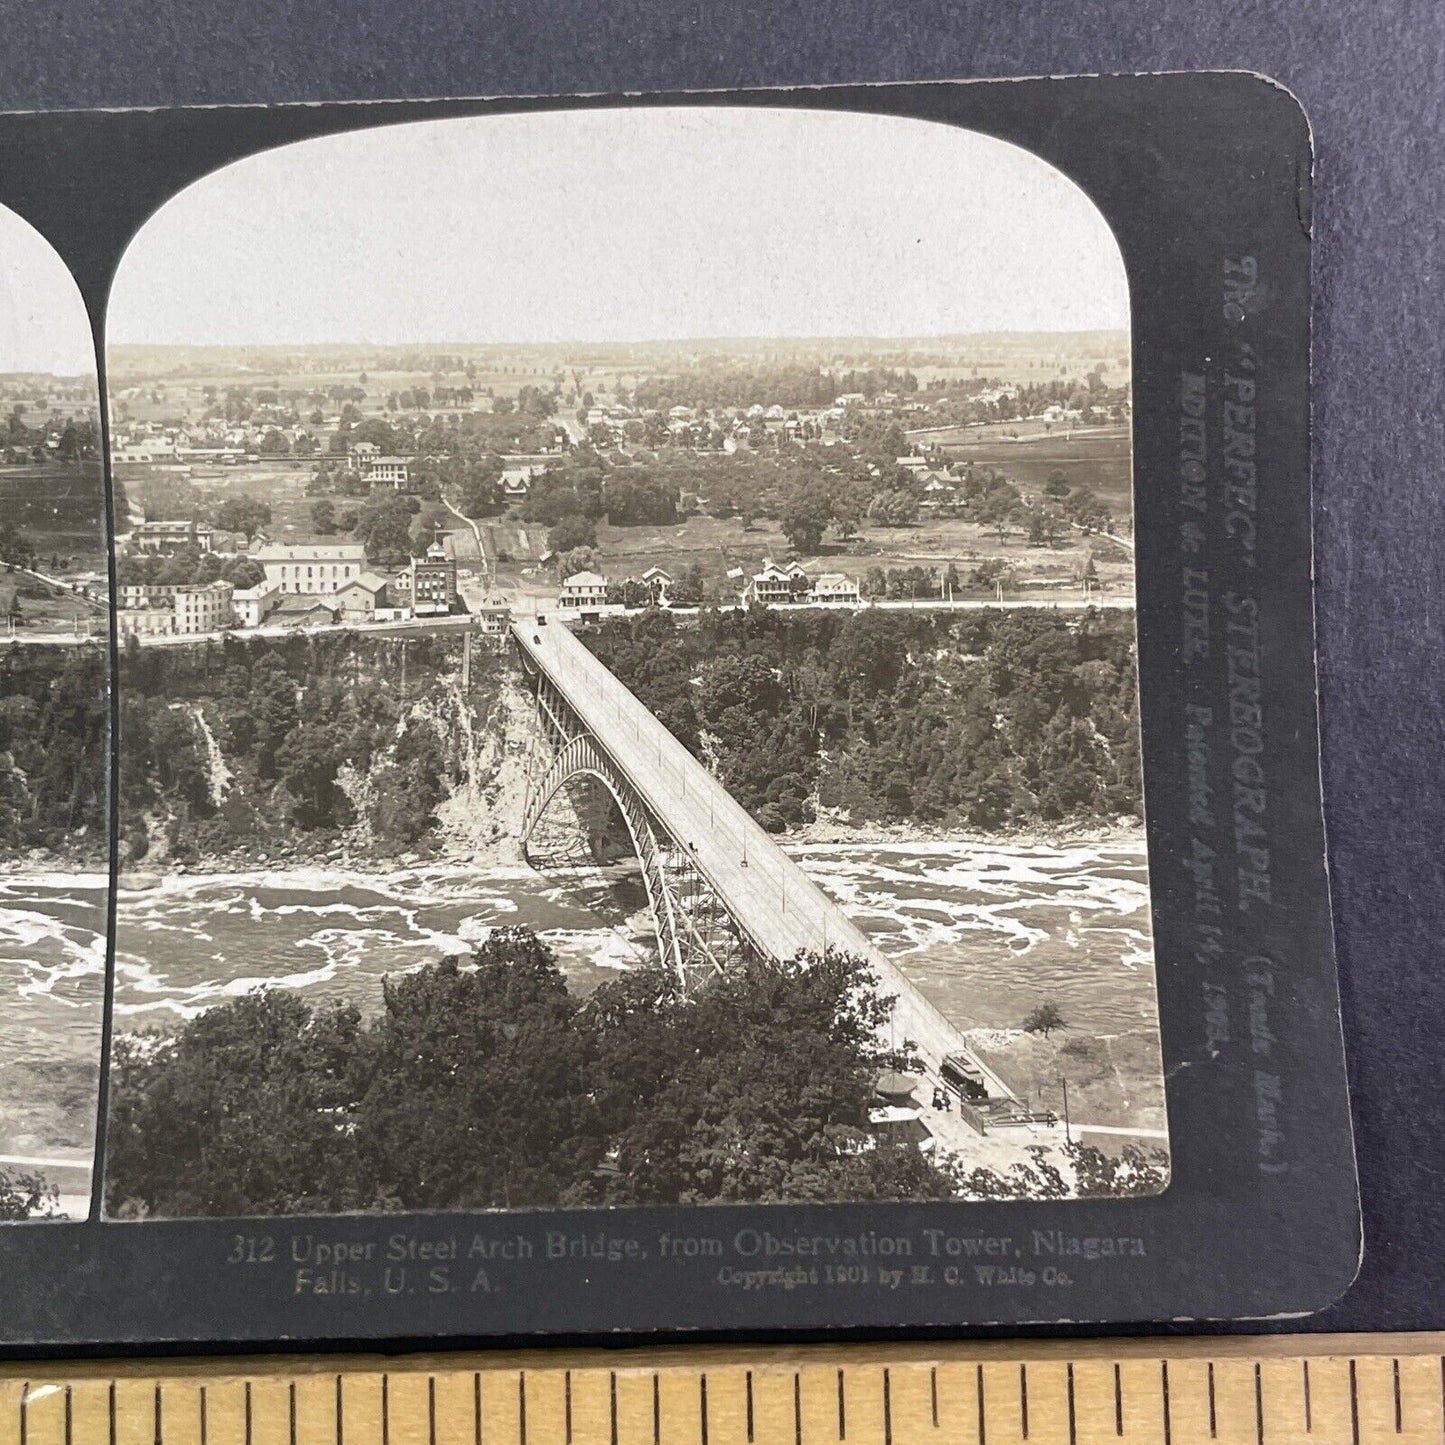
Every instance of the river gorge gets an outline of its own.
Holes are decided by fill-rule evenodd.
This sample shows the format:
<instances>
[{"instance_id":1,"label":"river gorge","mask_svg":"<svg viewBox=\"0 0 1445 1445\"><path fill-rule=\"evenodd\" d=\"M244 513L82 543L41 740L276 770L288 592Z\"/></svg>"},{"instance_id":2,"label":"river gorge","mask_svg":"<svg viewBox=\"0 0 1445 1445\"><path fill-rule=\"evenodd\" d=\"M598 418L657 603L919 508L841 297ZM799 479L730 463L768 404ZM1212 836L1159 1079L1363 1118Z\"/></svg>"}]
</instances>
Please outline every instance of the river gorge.
<instances>
[{"instance_id":1,"label":"river gorge","mask_svg":"<svg viewBox=\"0 0 1445 1445\"><path fill-rule=\"evenodd\" d=\"M1046 1098L1062 1058L1079 1117L1113 1130L1156 1140L1164 1127L1145 855L1142 839L1126 836L1107 841L1051 842L938 841L792 844L788 851L1017 1086ZM118 890L115 1025L118 1032L168 1026L261 985L291 988L312 999L350 999L365 1008L379 1006L382 978L448 954L463 954L494 925L525 924L546 938L575 988L582 990L646 958L647 938L635 927L646 904L638 877L625 867L545 876L522 864L447 862L374 872L323 869L169 874L153 885ZM8 1002L0 1023L0 1158L86 1162L91 1148L105 968L105 881L99 874L15 873L0 876L0 983ZM1055 1003L1068 1025L1047 1041L1019 1031L1026 1013L1043 1000Z\"/></svg>"}]
</instances>

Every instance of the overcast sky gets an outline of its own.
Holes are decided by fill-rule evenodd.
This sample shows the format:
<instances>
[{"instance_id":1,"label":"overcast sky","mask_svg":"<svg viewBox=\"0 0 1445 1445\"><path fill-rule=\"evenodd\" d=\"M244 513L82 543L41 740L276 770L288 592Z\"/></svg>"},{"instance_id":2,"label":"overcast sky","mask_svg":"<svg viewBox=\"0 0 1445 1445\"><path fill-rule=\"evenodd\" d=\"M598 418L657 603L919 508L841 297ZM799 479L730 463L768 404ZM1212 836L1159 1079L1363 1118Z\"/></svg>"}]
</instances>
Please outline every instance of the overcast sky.
<instances>
[{"instance_id":1,"label":"overcast sky","mask_svg":"<svg viewBox=\"0 0 1445 1445\"><path fill-rule=\"evenodd\" d=\"M1115 241L1100 215L1075 185L1028 152L970 132L917 121L818 112L716 108L594 111L423 122L299 143L233 165L191 186L148 221L124 258L112 296L107 336L116 343L511 342L757 336L923 336L972 331L1125 328L1128 324L1127 290Z\"/></svg>"},{"instance_id":2,"label":"overcast sky","mask_svg":"<svg viewBox=\"0 0 1445 1445\"><path fill-rule=\"evenodd\" d=\"M0 372L34 371L72 375L95 372L95 358L89 323L81 297L67 267L40 234L13 212L0 205Z\"/></svg>"}]
</instances>

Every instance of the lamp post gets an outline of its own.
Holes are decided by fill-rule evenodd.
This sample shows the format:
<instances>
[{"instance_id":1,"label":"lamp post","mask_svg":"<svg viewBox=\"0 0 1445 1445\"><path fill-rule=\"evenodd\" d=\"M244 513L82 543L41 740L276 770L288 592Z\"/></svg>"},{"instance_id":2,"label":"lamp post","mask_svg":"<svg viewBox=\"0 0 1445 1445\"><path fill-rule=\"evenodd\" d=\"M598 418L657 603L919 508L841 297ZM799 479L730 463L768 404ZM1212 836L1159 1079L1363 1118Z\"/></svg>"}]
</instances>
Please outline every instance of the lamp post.
<instances>
[{"instance_id":1,"label":"lamp post","mask_svg":"<svg viewBox=\"0 0 1445 1445\"><path fill-rule=\"evenodd\" d=\"M1063 1097L1063 1110L1066 1139L1066 1144L1072 1144L1071 1134L1069 1108L1067 1080L1065 1076L1059 1075Z\"/></svg>"}]
</instances>

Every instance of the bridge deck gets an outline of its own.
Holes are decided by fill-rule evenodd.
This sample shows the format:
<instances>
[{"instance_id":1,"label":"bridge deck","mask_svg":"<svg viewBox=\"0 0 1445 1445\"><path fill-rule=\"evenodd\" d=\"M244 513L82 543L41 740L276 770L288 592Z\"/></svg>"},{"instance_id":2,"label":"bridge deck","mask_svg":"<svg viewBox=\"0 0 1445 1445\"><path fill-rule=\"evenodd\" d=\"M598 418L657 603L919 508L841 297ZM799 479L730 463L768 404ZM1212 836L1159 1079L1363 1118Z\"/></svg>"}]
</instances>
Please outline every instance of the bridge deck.
<instances>
[{"instance_id":1,"label":"bridge deck","mask_svg":"<svg viewBox=\"0 0 1445 1445\"><path fill-rule=\"evenodd\" d=\"M832 948L867 958L888 992L896 995L892 1026L895 1040L913 1039L933 1075L945 1053L967 1052L960 1033L823 893L716 780L572 632L554 618L547 623L517 622L511 631L523 654L546 676L626 778L646 800L650 811L679 847L689 850L693 863L758 950L779 960ZM986 1068L992 1091L1005 1098L1011 1092Z\"/></svg>"}]
</instances>

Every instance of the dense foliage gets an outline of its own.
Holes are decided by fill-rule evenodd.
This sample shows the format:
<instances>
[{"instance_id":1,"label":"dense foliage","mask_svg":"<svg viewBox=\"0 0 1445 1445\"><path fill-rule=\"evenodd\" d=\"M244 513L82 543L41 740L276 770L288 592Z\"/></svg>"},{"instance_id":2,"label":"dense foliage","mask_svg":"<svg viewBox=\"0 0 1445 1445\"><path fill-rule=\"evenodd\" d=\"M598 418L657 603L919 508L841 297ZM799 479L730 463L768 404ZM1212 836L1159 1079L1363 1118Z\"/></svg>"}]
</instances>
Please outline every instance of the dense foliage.
<instances>
[{"instance_id":1,"label":"dense foliage","mask_svg":"<svg viewBox=\"0 0 1445 1445\"><path fill-rule=\"evenodd\" d=\"M817 804L846 810L853 819L991 828L1041 821L1103 821L1139 811L1141 791L1133 619L1129 614L1088 612L1069 618L1047 611L945 613L796 611L703 614L696 626L680 625L664 612L614 619L583 635L590 646L695 755L705 758L732 793L767 827L776 832L810 819Z\"/></svg>"},{"instance_id":2,"label":"dense foliage","mask_svg":"<svg viewBox=\"0 0 1445 1445\"><path fill-rule=\"evenodd\" d=\"M228 582L238 590L262 585L266 574L260 564L245 555L225 557L191 543L164 554L150 553L122 553L116 559L118 585L203 585L220 580Z\"/></svg>"},{"instance_id":3,"label":"dense foliage","mask_svg":"<svg viewBox=\"0 0 1445 1445\"><path fill-rule=\"evenodd\" d=\"M108 663L101 648L25 646L0 652L0 855L13 856L29 847L68 854L93 865L103 862L108 850L106 766Z\"/></svg>"},{"instance_id":4,"label":"dense foliage","mask_svg":"<svg viewBox=\"0 0 1445 1445\"><path fill-rule=\"evenodd\" d=\"M639 383L633 397L638 408L667 410L676 405L707 409L777 404L788 408L830 406L840 395L888 392L910 394L918 391L917 377L911 372L874 367L863 370L832 371L820 367L790 364L751 367L713 364L674 374L648 377Z\"/></svg>"},{"instance_id":5,"label":"dense foliage","mask_svg":"<svg viewBox=\"0 0 1445 1445\"><path fill-rule=\"evenodd\" d=\"M496 930L467 965L449 959L387 982L382 1012L369 1020L352 1006L314 1009L290 993L263 990L208 1010L171 1036L152 1033L120 1039L114 1067L107 1189L111 1210L127 1214L235 1215L313 1211L948 1197L953 1185L913 1144L872 1139L868 1116L878 1072L909 1060L879 1043L892 1004L858 960L834 954L781 964L748 962L686 997L660 968L631 971L586 997L571 992L551 952L529 929Z\"/></svg>"},{"instance_id":6,"label":"dense foliage","mask_svg":"<svg viewBox=\"0 0 1445 1445\"><path fill-rule=\"evenodd\" d=\"M121 665L121 830L124 856L133 861L147 856L161 828L171 856L185 860L213 850L268 847L314 851L357 822L376 846L391 850L416 845L435 821L435 809L460 776L467 723L461 709L486 705L497 689L497 658L479 649L472 659L473 696L463 699L458 688L461 642L454 637L387 638L340 633L280 640L230 638L189 648L126 648Z\"/></svg>"},{"instance_id":7,"label":"dense foliage","mask_svg":"<svg viewBox=\"0 0 1445 1445\"><path fill-rule=\"evenodd\" d=\"M15 1174L0 1170L0 1223L53 1216L58 1203L58 1193L39 1176L25 1173Z\"/></svg>"}]
</instances>

